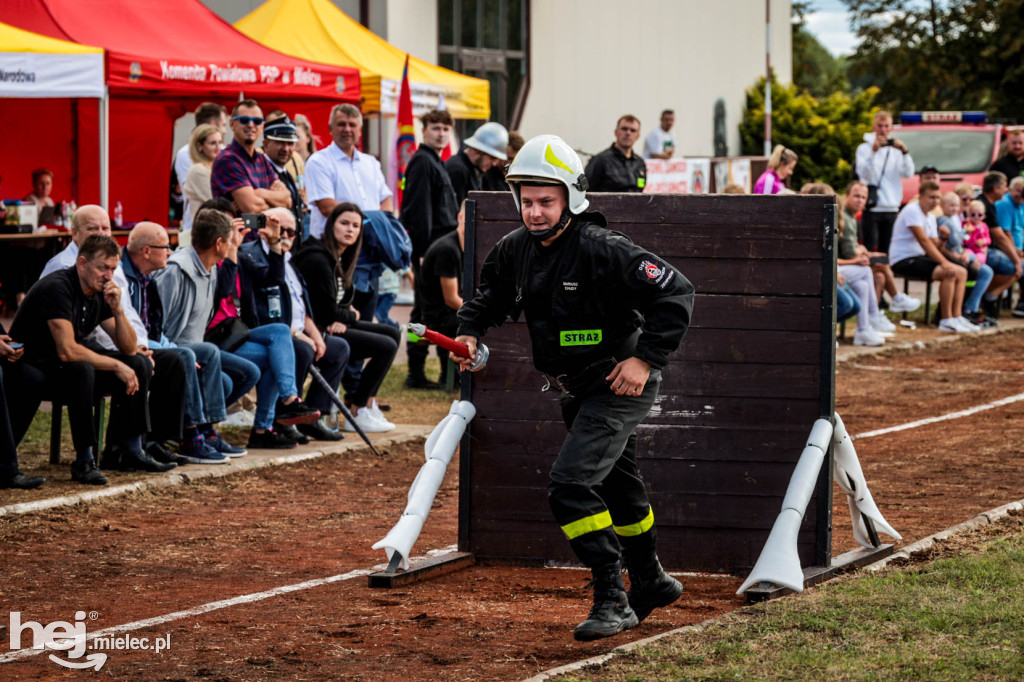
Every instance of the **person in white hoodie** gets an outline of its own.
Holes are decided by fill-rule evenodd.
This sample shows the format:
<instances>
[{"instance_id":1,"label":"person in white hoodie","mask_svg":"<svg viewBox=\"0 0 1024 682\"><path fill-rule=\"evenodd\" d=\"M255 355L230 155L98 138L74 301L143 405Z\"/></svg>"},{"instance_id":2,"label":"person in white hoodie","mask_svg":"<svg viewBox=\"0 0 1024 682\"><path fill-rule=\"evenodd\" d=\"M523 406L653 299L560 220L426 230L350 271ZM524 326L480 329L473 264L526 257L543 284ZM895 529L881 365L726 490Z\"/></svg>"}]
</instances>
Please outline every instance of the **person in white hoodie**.
<instances>
[{"instance_id":1,"label":"person in white hoodie","mask_svg":"<svg viewBox=\"0 0 1024 682\"><path fill-rule=\"evenodd\" d=\"M902 201L902 178L911 178L915 171L914 163L905 143L891 135L893 124L891 113L881 110L875 114L872 132L865 133L863 142L856 150L855 171L860 181L867 185L877 199L872 206L870 200L862 215L862 242L868 250L888 253L893 227Z\"/></svg>"}]
</instances>

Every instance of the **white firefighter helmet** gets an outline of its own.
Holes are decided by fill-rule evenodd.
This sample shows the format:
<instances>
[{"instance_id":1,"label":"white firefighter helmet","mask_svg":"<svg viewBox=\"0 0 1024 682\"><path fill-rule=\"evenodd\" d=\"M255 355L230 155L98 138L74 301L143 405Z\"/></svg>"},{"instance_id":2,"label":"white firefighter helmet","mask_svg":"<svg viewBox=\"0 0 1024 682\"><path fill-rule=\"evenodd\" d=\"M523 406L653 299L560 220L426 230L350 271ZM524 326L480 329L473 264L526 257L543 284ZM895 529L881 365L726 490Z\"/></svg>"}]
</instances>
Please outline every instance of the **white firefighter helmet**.
<instances>
[{"instance_id":1,"label":"white firefighter helmet","mask_svg":"<svg viewBox=\"0 0 1024 682\"><path fill-rule=\"evenodd\" d=\"M488 122L479 127L470 138L464 141L467 146L503 161L507 160L508 134L507 129L501 124L494 122Z\"/></svg>"},{"instance_id":2,"label":"white firefighter helmet","mask_svg":"<svg viewBox=\"0 0 1024 682\"><path fill-rule=\"evenodd\" d=\"M568 211L575 215L582 213L590 205L586 195L588 184L581 161L577 153L557 135L540 135L529 140L519 151L510 165L506 178L512 192L517 209L521 211L520 198L520 183L562 184L566 187L568 194Z\"/></svg>"}]
</instances>

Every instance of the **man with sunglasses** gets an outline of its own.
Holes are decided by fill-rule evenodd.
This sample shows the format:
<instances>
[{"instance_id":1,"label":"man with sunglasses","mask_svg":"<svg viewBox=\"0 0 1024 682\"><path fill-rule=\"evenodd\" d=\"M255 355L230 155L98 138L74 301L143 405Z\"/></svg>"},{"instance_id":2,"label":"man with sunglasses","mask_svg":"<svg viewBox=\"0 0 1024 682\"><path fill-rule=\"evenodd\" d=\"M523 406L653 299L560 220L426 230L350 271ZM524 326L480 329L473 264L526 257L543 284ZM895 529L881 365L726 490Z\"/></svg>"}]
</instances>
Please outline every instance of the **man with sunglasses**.
<instances>
[{"instance_id":1,"label":"man with sunglasses","mask_svg":"<svg viewBox=\"0 0 1024 682\"><path fill-rule=\"evenodd\" d=\"M314 363L336 394L350 355L349 343L340 336L321 334L312 317L312 306L303 277L291 264L292 248L297 235L297 226L294 215L286 209L277 207L264 212L267 217L266 227L259 229L259 240L243 244L238 251L238 262L241 275L241 314L244 322L251 327L276 323L286 324L291 328L296 361L296 380L300 390L311 367ZM308 442L308 438L326 441L340 440L344 435L329 429L319 420L311 424L292 426L274 425L286 436L300 443ZM331 398L318 382L313 381L306 396L306 405L325 414L329 413L332 405Z\"/></svg>"},{"instance_id":2,"label":"man with sunglasses","mask_svg":"<svg viewBox=\"0 0 1024 682\"><path fill-rule=\"evenodd\" d=\"M211 171L211 189L213 198L224 197L233 202L239 213L257 213L274 206L292 208L292 195L280 179L274 165L266 155L258 152L256 146L263 132L264 117L256 100L247 99L238 103L232 113L230 124L234 140L215 158Z\"/></svg>"}]
</instances>

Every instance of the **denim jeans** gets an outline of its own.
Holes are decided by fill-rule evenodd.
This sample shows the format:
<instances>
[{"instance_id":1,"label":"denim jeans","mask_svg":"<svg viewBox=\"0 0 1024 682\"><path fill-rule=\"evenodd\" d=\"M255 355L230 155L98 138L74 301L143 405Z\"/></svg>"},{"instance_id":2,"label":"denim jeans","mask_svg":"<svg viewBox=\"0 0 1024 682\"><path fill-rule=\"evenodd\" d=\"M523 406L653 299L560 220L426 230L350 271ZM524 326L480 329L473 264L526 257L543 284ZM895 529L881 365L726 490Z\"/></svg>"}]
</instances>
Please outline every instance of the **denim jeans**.
<instances>
[{"instance_id":1,"label":"denim jeans","mask_svg":"<svg viewBox=\"0 0 1024 682\"><path fill-rule=\"evenodd\" d=\"M182 344L178 350L187 350L193 355L194 363L199 363L199 368L196 372L200 393L200 401L195 403L190 388L186 392L186 421L189 426L208 423L216 423L226 418L225 392L222 381L222 371L220 351L214 344L203 342L192 344Z\"/></svg>"},{"instance_id":2,"label":"denim jeans","mask_svg":"<svg viewBox=\"0 0 1024 682\"><path fill-rule=\"evenodd\" d=\"M991 267L987 264L981 264L977 263L976 257L971 253L971 261L978 269L978 273L975 279L975 283L964 303L964 311L973 313L978 311L982 298L993 278L995 273Z\"/></svg>"},{"instance_id":3,"label":"denim jeans","mask_svg":"<svg viewBox=\"0 0 1024 682\"><path fill-rule=\"evenodd\" d=\"M235 354L257 365L262 373L257 386L257 407L254 422L254 427L261 430L271 428L278 398L298 395L295 374L295 355L290 328L286 324L275 323L250 329L249 339L236 350Z\"/></svg>"},{"instance_id":4,"label":"denim jeans","mask_svg":"<svg viewBox=\"0 0 1024 682\"><path fill-rule=\"evenodd\" d=\"M221 367L222 391L225 396L225 406L231 406L257 384L261 376L260 368L252 362L232 353L220 349L219 354Z\"/></svg>"},{"instance_id":5,"label":"denim jeans","mask_svg":"<svg viewBox=\"0 0 1024 682\"><path fill-rule=\"evenodd\" d=\"M849 289L849 284L842 286L837 286L836 301L836 319L837 323L856 315L860 310L860 303L855 295Z\"/></svg>"}]
</instances>

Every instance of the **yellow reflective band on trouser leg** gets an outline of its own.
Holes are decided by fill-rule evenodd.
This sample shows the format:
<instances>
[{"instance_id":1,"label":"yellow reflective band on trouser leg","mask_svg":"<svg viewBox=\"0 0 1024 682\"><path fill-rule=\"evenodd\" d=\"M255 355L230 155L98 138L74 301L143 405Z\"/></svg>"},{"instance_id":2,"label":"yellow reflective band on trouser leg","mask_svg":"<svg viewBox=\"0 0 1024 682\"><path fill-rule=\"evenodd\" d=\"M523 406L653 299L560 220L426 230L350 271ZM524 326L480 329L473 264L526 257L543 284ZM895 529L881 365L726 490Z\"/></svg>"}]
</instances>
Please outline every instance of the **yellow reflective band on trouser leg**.
<instances>
[{"instance_id":1,"label":"yellow reflective band on trouser leg","mask_svg":"<svg viewBox=\"0 0 1024 682\"><path fill-rule=\"evenodd\" d=\"M568 539L572 540L587 533L602 530L613 526L612 519L610 514L607 510L600 513L586 517L562 526L561 528Z\"/></svg>"},{"instance_id":2,"label":"yellow reflective band on trouser leg","mask_svg":"<svg viewBox=\"0 0 1024 682\"><path fill-rule=\"evenodd\" d=\"M648 515L640 522L623 526L613 526L614 532L618 535L628 537L637 536L649 530L653 526L654 522L653 509L649 507Z\"/></svg>"}]
</instances>

